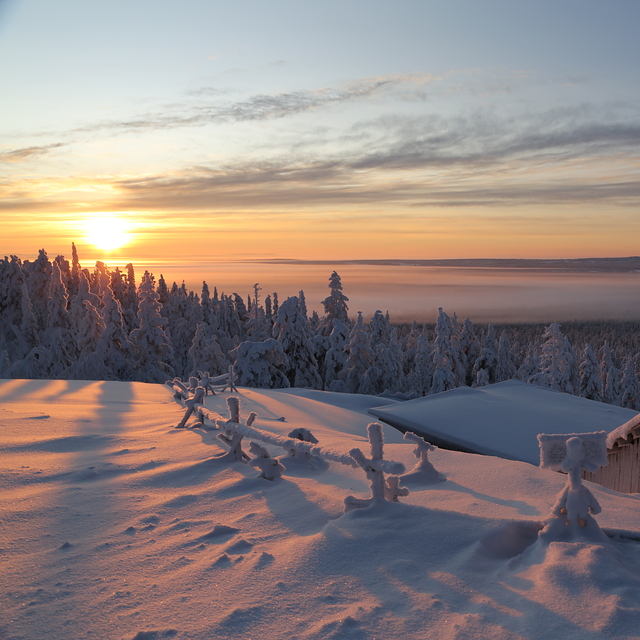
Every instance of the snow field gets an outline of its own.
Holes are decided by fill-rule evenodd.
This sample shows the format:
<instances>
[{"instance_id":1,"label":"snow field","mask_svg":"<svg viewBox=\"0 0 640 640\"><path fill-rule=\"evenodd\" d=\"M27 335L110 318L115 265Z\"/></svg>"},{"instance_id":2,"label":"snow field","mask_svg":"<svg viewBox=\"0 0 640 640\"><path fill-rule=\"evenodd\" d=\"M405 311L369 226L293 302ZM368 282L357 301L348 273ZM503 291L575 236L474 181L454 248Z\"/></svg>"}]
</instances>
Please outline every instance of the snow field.
<instances>
[{"instance_id":1,"label":"snow field","mask_svg":"<svg viewBox=\"0 0 640 640\"><path fill-rule=\"evenodd\" d=\"M184 412L166 387L136 382L0 381L0 610L0 638L107 638L149 640L168 638L316 639L533 638L633 638L640 634L640 545L629 538L612 539L609 544L535 543L537 532L565 482L564 476L523 463L440 450L429 452L429 459L447 481L414 490L399 502L343 513L345 496L369 497L369 484L362 470L334 463L312 470L280 457L287 469L283 477L270 483L249 465L214 460L224 452L214 432L203 428L175 429ZM368 456L366 411L381 399L301 390L239 389L241 421L256 411L255 427L283 436L296 427L308 428L325 447L345 452L357 446ZM640 532L638 496L626 496L588 484L604 510L596 519L603 528ZM384 427L385 458L402 462L410 470L416 465L415 447L390 427ZM206 398L207 407L227 417L226 393ZM266 445L272 455L282 456L282 449Z\"/></svg>"}]
</instances>

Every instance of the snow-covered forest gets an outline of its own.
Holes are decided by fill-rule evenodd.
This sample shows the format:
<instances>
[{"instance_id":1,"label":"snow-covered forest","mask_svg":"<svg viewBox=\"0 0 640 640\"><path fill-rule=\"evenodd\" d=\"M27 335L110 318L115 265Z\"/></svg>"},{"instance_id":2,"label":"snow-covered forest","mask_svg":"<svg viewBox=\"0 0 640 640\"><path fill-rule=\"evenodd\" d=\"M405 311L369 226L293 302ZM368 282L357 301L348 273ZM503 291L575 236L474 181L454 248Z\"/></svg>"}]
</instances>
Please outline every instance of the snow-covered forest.
<instances>
[{"instance_id":1,"label":"snow-covered forest","mask_svg":"<svg viewBox=\"0 0 640 640\"><path fill-rule=\"evenodd\" d=\"M351 312L340 277L335 271L329 276L327 297L323 301L324 315L308 314L304 293L280 301L276 292L264 293L258 283L249 294L221 293L205 284L198 293L147 272L138 277L130 263L124 272L98 261L93 269L82 268L74 245L70 262L60 255L51 261L43 249L33 262L14 256L0 260L0 378L32 378L161 382L176 376L184 378L203 370L218 376L234 364L240 386L270 388L297 387L409 398L440 392L463 385L481 386L514 378L596 400L640 410L640 322L602 322L537 325L477 325L440 309L434 325L394 325L388 313L377 311L369 320Z\"/></svg>"}]
</instances>

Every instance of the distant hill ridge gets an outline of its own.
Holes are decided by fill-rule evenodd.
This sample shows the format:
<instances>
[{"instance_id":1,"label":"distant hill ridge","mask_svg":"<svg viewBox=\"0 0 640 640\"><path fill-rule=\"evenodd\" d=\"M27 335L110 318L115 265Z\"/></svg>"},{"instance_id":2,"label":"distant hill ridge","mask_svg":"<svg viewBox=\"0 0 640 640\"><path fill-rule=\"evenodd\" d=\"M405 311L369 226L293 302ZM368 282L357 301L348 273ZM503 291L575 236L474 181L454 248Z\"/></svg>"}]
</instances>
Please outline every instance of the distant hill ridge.
<instances>
[{"instance_id":1,"label":"distant hill ridge","mask_svg":"<svg viewBox=\"0 0 640 640\"><path fill-rule=\"evenodd\" d=\"M640 256L630 257L596 258L552 259L511 259L507 258L465 259L416 260L402 259L369 259L347 260L304 260L294 259L248 260L247 262L278 264L341 265L412 266L437 267L484 268L499 269L529 269L575 271L630 272L640 272Z\"/></svg>"}]
</instances>

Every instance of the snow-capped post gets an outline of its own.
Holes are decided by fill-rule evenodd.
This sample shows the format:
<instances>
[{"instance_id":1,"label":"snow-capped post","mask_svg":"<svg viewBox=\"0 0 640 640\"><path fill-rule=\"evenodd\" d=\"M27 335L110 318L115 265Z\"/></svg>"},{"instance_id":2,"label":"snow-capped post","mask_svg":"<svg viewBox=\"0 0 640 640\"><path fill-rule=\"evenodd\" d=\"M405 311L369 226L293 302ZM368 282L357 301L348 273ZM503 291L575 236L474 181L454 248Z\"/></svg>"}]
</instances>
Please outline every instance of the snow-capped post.
<instances>
[{"instance_id":1,"label":"snow-capped post","mask_svg":"<svg viewBox=\"0 0 640 640\"><path fill-rule=\"evenodd\" d=\"M197 377L195 376L190 376L189 379L189 389L193 392L195 392L195 389L199 386L199 381Z\"/></svg>"},{"instance_id":2,"label":"snow-capped post","mask_svg":"<svg viewBox=\"0 0 640 640\"><path fill-rule=\"evenodd\" d=\"M544 527L539 534L539 538L546 542L572 540L584 540L603 543L608 540L591 514L597 515L602 510L595 497L587 487L583 485L581 475L583 469L592 472L608 463L606 446L607 432L600 432L573 434L538 434L540 450L540 467L567 473L567 483L558 496Z\"/></svg>"},{"instance_id":3,"label":"snow-capped post","mask_svg":"<svg viewBox=\"0 0 640 640\"><path fill-rule=\"evenodd\" d=\"M255 457L251 460L249 464L260 469L261 472L260 477L264 478L271 481L281 476L285 468L278 460L271 457L266 449L255 442L250 442L250 451Z\"/></svg>"},{"instance_id":4,"label":"snow-capped post","mask_svg":"<svg viewBox=\"0 0 640 640\"><path fill-rule=\"evenodd\" d=\"M238 397L234 396L227 398L226 402L230 415L229 419L231 422L238 423L240 422L239 413L239 407L240 405Z\"/></svg>"},{"instance_id":5,"label":"snow-capped post","mask_svg":"<svg viewBox=\"0 0 640 640\"><path fill-rule=\"evenodd\" d=\"M193 413L196 405L201 405L204 401L205 391L203 387L196 387L194 394L191 398L186 399L184 402L186 409L185 413L181 421L176 428L184 428L188 419Z\"/></svg>"},{"instance_id":6,"label":"snow-capped post","mask_svg":"<svg viewBox=\"0 0 640 640\"><path fill-rule=\"evenodd\" d=\"M405 432L403 439L416 445L413 452L420 462L408 473L401 476L400 480L406 483L411 482L418 484L434 484L446 481L446 477L435 469L428 458L429 452L435 450L435 447L416 434L411 432Z\"/></svg>"},{"instance_id":7,"label":"snow-capped post","mask_svg":"<svg viewBox=\"0 0 640 640\"><path fill-rule=\"evenodd\" d=\"M357 508L364 508L387 499L387 495L393 494L392 500L397 502L397 496L402 494L394 491L385 484L384 473L392 474L397 476L406 470L402 463L387 461L383 459L383 440L382 425L378 423L370 423L367 428L371 452L371 458L367 459L359 448L353 448L349 453L358 466L362 467L371 483L371 498L365 499L360 499L353 496L348 496L344 499L345 507L345 513Z\"/></svg>"},{"instance_id":8,"label":"snow-capped post","mask_svg":"<svg viewBox=\"0 0 640 640\"><path fill-rule=\"evenodd\" d=\"M227 383L221 391L226 391L227 389L231 392L237 392L237 389L235 385L235 368L233 364L229 365L228 372L228 378Z\"/></svg>"},{"instance_id":9,"label":"snow-capped post","mask_svg":"<svg viewBox=\"0 0 640 640\"><path fill-rule=\"evenodd\" d=\"M199 386L202 386L205 390L205 395L211 394L212 395L216 395L213 386L213 380L210 375L209 371L202 371L198 370Z\"/></svg>"}]
</instances>

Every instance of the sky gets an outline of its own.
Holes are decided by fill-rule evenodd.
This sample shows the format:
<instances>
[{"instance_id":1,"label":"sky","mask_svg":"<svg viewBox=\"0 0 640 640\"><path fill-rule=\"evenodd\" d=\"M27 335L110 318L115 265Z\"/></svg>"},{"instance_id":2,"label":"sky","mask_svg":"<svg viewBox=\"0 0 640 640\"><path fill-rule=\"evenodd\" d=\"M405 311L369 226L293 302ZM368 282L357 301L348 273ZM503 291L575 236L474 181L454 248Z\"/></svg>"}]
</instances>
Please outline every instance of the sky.
<instances>
[{"instance_id":1,"label":"sky","mask_svg":"<svg viewBox=\"0 0 640 640\"><path fill-rule=\"evenodd\" d=\"M32 258L42 246L51 254L68 253L73 240L83 254L112 259L196 262L207 259L303 258L315 259L529 257L592 257L637 255L640 244L640 38L640 4L634 1L544 0L536 2L451 0L447 2L354 0L296 1L126 0L0 0L0 253Z\"/></svg>"}]
</instances>

